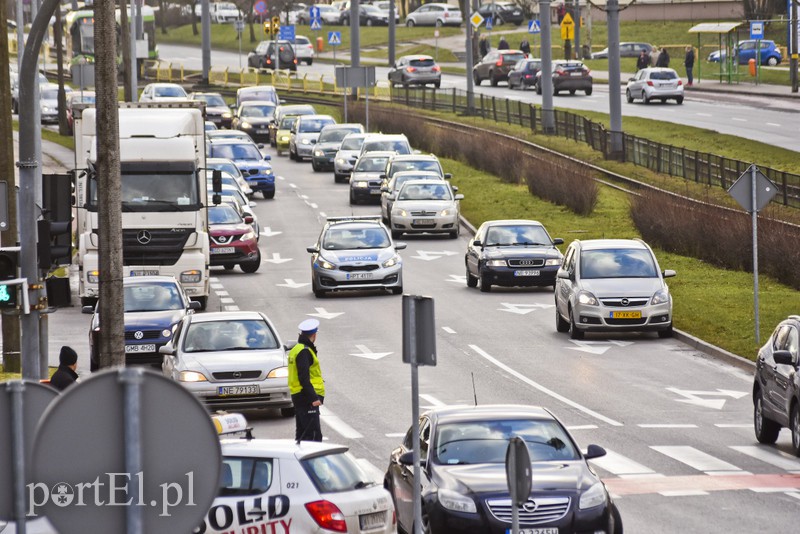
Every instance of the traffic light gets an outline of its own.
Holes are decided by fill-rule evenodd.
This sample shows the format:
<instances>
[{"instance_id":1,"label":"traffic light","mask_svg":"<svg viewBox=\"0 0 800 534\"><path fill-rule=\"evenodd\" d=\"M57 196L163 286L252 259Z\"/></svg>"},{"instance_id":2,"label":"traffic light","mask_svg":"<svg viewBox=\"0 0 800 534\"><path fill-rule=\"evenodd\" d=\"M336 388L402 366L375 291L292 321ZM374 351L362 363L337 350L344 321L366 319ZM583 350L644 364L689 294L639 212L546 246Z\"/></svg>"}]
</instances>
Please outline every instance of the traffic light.
<instances>
[{"instance_id":1,"label":"traffic light","mask_svg":"<svg viewBox=\"0 0 800 534\"><path fill-rule=\"evenodd\" d=\"M12 280L18 278L18 273L19 252L18 247L15 249L0 249L0 308L16 308L17 304L17 285L8 285L3 281Z\"/></svg>"},{"instance_id":2,"label":"traffic light","mask_svg":"<svg viewBox=\"0 0 800 534\"><path fill-rule=\"evenodd\" d=\"M278 37L278 35L280 31L280 18L277 16L273 16L272 19L272 32L276 40Z\"/></svg>"},{"instance_id":3,"label":"traffic light","mask_svg":"<svg viewBox=\"0 0 800 534\"><path fill-rule=\"evenodd\" d=\"M38 267L43 270L48 270L54 265L65 265L71 263L72 247L72 222L71 219L66 221L57 221L41 220L37 221L38 240L37 245Z\"/></svg>"},{"instance_id":4,"label":"traffic light","mask_svg":"<svg viewBox=\"0 0 800 534\"><path fill-rule=\"evenodd\" d=\"M266 35L269 36L272 34L272 26L271 21L265 21L263 24L263 30Z\"/></svg>"}]
</instances>

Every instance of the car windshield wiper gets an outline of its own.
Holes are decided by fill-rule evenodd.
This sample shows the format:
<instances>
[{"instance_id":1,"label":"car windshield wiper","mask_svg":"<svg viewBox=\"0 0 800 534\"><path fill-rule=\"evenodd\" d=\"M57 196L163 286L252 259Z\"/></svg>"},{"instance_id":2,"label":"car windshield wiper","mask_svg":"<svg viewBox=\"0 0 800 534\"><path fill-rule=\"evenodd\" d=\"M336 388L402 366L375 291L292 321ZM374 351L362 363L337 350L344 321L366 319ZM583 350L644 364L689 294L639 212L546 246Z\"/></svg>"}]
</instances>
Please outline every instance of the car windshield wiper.
<instances>
[{"instance_id":1,"label":"car windshield wiper","mask_svg":"<svg viewBox=\"0 0 800 534\"><path fill-rule=\"evenodd\" d=\"M352 489L356 490L364 488L370 486L375 485L375 482L369 481L359 481L354 484L354 485Z\"/></svg>"},{"instance_id":2,"label":"car windshield wiper","mask_svg":"<svg viewBox=\"0 0 800 534\"><path fill-rule=\"evenodd\" d=\"M517 246L544 246L548 245L544 243L532 242L514 242L516 243L512 243L512 245Z\"/></svg>"}]
</instances>

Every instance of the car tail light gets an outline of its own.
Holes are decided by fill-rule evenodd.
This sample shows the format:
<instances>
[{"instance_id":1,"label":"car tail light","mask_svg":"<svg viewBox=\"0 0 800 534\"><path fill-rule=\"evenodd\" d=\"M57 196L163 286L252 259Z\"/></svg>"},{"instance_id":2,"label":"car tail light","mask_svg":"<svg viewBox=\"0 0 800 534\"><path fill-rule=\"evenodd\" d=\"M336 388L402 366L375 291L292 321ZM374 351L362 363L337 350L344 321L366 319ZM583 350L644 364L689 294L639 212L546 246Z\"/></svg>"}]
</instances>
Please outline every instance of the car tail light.
<instances>
[{"instance_id":1,"label":"car tail light","mask_svg":"<svg viewBox=\"0 0 800 534\"><path fill-rule=\"evenodd\" d=\"M444 18L448 18L449 17L449 13L450 12L446 11L445 10L443 14Z\"/></svg>"},{"instance_id":2,"label":"car tail light","mask_svg":"<svg viewBox=\"0 0 800 534\"><path fill-rule=\"evenodd\" d=\"M440 68L438 65L436 65L432 67L432 71L435 72L440 72L441 69Z\"/></svg>"},{"instance_id":3,"label":"car tail light","mask_svg":"<svg viewBox=\"0 0 800 534\"><path fill-rule=\"evenodd\" d=\"M560 76L565 76L569 74L562 69L560 68L555 71L555 75Z\"/></svg>"},{"instance_id":4,"label":"car tail light","mask_svg":"<svg viewBox=\"0 0 800 534\"><path fill-rule=\"evenodd\" d=\"M533 75L531 74L525 74L524 77L525 79L529 79L533 77Z\"/></svg>"},{"instance_id":5,"label":"car tail light","mask_svg":"<svg viewBox=\"0 0 800 534\"><path fill-rule=\"evenodd\" d=\"M500 58L496 63L496 67L497 65L498 67L503 65L503 60L501 56L501 60Z\"/></svg>"},{"instance_id":6,"label":"car tail light","mask_svg":"<svg viewBox=\"0 0 800 534\"><path fill-rule=\"evenodd\" d=\"M321 528L338 532L347 532L347 527L345 517L336 505L326 500L321 500L304 504L307 510L314 520Z\"/></svg>"},{"instance_id":7,"label":"car tail light","mask_svg":"<svg viewBox=\"0 0 800 534\"><path fill-rule=\"evenodd\" d=\"M653 87L654 85L652 81L649 80L645 83L649 86Z\"/></svg>"},{"instance_id":8,"label":"car tail light","mask_svg":"<svg viewBox=\"0 0 800 534\"><path fill-rule=\"evenodd\" d=\"M407 67L406 66L406 71L412 73L412 72L416 72L417 69L415 67L411 66Z\"/></svg>"},{"instance_id":9,"label":"car tail light","mask_svg":"<svg viewBox=\"0 0 800 534\"><path fill-rule=\"evenodd\" d=\"M679 79L677 83L678 86L682 86L683 85L682 80Z\"/></svg>"}]
</instances>

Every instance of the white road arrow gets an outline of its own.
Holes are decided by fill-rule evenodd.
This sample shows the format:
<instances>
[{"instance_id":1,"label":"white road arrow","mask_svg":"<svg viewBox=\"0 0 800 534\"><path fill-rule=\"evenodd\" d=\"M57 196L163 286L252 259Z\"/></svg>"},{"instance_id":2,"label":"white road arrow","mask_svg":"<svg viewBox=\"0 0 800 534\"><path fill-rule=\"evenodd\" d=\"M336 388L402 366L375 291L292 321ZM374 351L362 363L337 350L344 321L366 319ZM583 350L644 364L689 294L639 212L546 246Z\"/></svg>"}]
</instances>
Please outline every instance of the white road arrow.
<instances>
[{"instance_id":1,"label":"white road arrow","mask_svg":"<svg viewBox=\"0 0 800 534\"><path fill-rule=\"evenodd\" d=\"M545 309L555 307L551 304L523 304L501 303L504 308L498 308L498 311L502 311L516 314L525 315L537 309Z\"/></svg>"},{"instance_id":2,"label":"white road arrow","mask_svg":"<svg viewBox=\"0 0 800 534\"><path fill-rule=\"evenodd\" d=\"M283 233L280 231L272 231L270 226L262 228L261 235L268 237L272 237Z\"/></svg>"},{"instance_id":3,"label":"white road arrow","mask_svg":"<svg viewBox=\"0 0 800 534\"><path fill-rule=\"evenodd\" d=\"M466 282L466 276L464 275L451 275L453 274L449 275L449 279L446 279L447 282L453 282L461 284L465 284Z\"/></svg>"},{"instance_id":4,"label":"white road arrow","mask_svg":"<svg viewBox=\"0 0 800 534\"><path fill-rule=\"evenodd\" d=\"M419 259L426 261L436 260L444 256L450 256L458 254L457 252L447 251L425 251L421 250L417 252L417 255L411 256L412 258Z\"/></svg>"},{"instance_id":5,"label":"white road arrow","mask_svg":"<svg viewBox=\"0 0 800 534\"><path fill-rule=\"evenodd\" d=\"M264 259L264 261L270 263L279 264L287 262L292 261L292 258L281 258L279 253L273 253L271 259Z\"/></svg>"},{"instance_id":6,"label":"white road arrow","mask_svg":"<svg viewBox=\"0 0 800 534\"><path fill-rule=\"evenodd\" d=\"M300 288L309 285L309 283L303 283L295 282L291 279L285 279L285 283L281 284L275 284L280 287L284 287L293 288L291 289Z\"/></svg>"},{"instance_id":7,"label":"white road arrow","mask_svg":"<svg viewBox=\"0 0 800 534\"><path fill-rule=\"evenodd\" d=\"M344 312L328 312L323 308L315 308L317 313L305 314L314 317L318 317L324 319L332 319L344 314Z\"/></svg>"},{"instance_id":8,"label":"white road arrow","mask_svg":"<svg viewBox=\"0 0 800 534\"><path fill-rule=\"evenodd\" d=\"M390 352L378 353L371 352L366 346L362 345L356 345L356 348L362 352L358 353L352 353L349 355L373 360L377 360L394 353Z\"/></svg>"},{"instance_id":9,"label":"white road arrow","mask_svg":"<svg viewBox=\"0 0 800 534\"><path fill-rule=\"evenodd\" d=\"M633 342L619 341L589 341L569 340L577 346L566 347L567 349L585 352L591 354L602 355L614 345L621 347L624 347L633 344Z\"/></svg>"},{"instance_id":10,"label":"white road arrow","mask_svg":"<svg viewBox=\"0 0 800 534\"><path fill-rule=\"evenodd\" d=\"M747 392L718 389L715 391L695 391L681 390L677 388L665 388L669 391L684 397L683 399L674 399L678 402L682 402L719 410L722 409L727 399L710 399L702 398L702 396L718 396L729 397L737 399L747 396Z\"/></svg>"}]
</instances>

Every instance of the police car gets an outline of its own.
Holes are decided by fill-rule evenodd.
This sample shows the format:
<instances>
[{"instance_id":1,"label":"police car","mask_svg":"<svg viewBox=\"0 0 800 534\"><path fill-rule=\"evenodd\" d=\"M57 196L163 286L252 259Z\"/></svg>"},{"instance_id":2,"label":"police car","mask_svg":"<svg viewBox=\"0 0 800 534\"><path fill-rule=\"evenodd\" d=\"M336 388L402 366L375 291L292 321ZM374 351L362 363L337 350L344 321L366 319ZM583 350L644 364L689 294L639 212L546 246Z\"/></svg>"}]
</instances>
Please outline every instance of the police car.
<instances>
[{"instance_id":1,"label":"police car","mask_svg":"<svg viewBox=\"0 0 800 534\"><path fill-rule=\"evenodd\" d=\"M293 533L304 534L337 532L380 534L396 532L396 514L390 495L381 485L367 476L345 446L326 443L271 439L253 439L241 414L222 414L213 417L221 438L223 461L219 493L202 524L192 531L197 534L240 532L255 533ZM230 438L225 435L246 430L246 438Z\"/></svg>"},{"instance_id":2,"label":"police car","mask_svg":"<svg viewBox=\"0 0 800 534\"><path fill-rule=\"evenodd\" d=\"M387 229L377 216L352 216L350 217L328 217L316 244L306 249L311 255L312 289L316 297L323 297L328 291L350 289L390 289L394 295L403 293L402 260L396 251L406 249L406 243L394 243Z\"/></svg>"}]
</instances>

